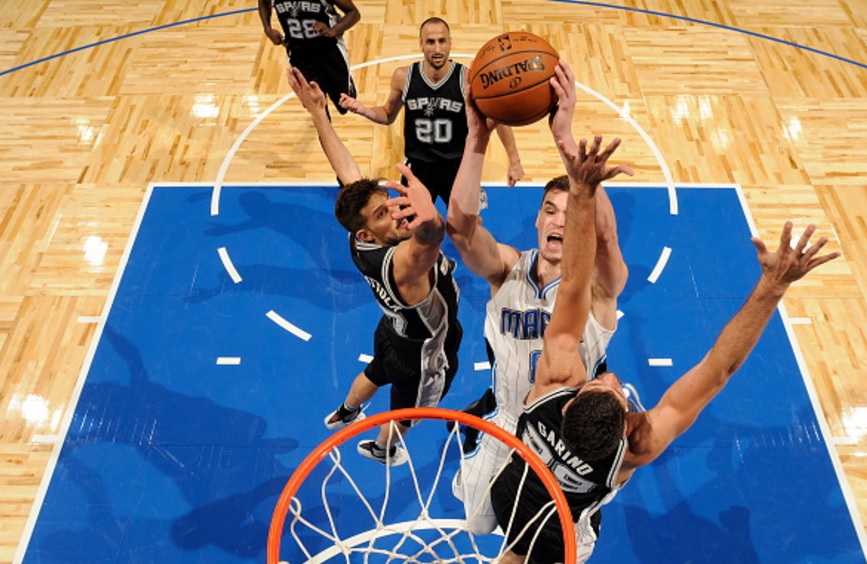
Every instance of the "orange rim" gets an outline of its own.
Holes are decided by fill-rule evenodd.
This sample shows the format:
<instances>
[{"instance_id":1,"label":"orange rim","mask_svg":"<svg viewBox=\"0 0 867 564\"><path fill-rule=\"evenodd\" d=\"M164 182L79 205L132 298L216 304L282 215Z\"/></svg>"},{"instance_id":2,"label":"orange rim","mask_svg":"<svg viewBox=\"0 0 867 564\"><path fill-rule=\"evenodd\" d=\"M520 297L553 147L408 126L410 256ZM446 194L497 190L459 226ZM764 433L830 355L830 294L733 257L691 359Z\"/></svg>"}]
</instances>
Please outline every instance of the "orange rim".
<instances>
[{"instance_id":1,"label":"orange rim","mask_svg":"<svg viewBox=\"0 0 867 564\"><path fill-rule=\"evenodd\" d=\"M565 553L565 563L577 562L577 547L571 513L565 497L555 477L537 455L518 438L494 424L467 413L441 408L424 407L402 409L385 412L367 417L363 420L352 424L337 432L325 440L306 457L296 469L284 488L275 508L270 525L267 548L267 564L278 564L281 539L291 501L304 481L310 473L335 447L364 432L392 421L433 419L459 422L493 436L515 450L539 476L555 503L564 537Z\"/></svg>"}]
</instances>

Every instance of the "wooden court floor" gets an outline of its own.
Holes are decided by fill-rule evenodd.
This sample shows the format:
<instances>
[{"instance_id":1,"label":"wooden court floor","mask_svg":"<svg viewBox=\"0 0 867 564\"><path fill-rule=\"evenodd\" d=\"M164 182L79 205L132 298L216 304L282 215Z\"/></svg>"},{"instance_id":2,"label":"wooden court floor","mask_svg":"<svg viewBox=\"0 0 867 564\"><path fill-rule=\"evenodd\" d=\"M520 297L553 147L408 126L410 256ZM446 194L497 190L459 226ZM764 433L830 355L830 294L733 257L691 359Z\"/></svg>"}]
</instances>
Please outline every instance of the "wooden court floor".
<instances>
[{"instance_id":1,"label":"wooden court floor","mask_svg":"<svg viewBox=\"0 0 867 564\"><path fill-rule=\"evenodd\" d=\"M124 4L85 0L0 0L0 437L0 562L12 561L72 406L69 402L89 352L93 335L149 182L235 182L329 180L333 178L302 110L290 100L257 119L290 92L284 78L285 54L264 39L254 2L150 0ZM802 228L813 221L845 255L791 289L785 303L789 316L802 321L793 327L843 471L867 523L867 334L867 76L867 4L861 0L642 0L601 3L486 0L460 1L358 0L363 20L346 35L353 66L418 53L417 24L430 15L440 15L452 23L454 56L473 53L487 38L506 30L524 29L547 37L572 66L584 90L576 116L576 133L623 137L619 159L634 166L636 183L740 183L760 236L773 240L787 218ZM351 151L369 174L390 176L401 153L400 128L376 126L353 115L334 120ZM560 165L546 129L540 124L515 131L528 181L545 181ZM364 103L382 102L393 70L402 60L362 67L354 72ZM487 180L503 180L506 158L497 144L485 172Z\"/></svg>"}]
</instances>

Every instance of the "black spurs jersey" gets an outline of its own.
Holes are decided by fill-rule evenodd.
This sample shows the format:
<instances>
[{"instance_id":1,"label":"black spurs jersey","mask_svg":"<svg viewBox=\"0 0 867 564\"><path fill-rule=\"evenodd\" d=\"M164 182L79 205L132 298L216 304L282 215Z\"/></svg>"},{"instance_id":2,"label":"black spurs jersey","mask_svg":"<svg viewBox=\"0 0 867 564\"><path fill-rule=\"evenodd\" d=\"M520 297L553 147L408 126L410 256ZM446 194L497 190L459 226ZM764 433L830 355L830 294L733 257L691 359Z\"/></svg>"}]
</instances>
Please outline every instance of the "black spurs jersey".
<instances>
[{"instance_id":1,"label":"black spurs jersey","mask_svg":"<svg viewBox=\"0 0 867 564\"><path fill-rule=\"evenodd\" d=\"M431 292L425 300L413 306L407 306L400 300L393 277L392 260L396 247L361 242L350 236L351 255L356 266L365 277L371 288L376 299L388 320L395 336L412 341L434 340L438 342L438 346L450 352L455 352L460 340L460 326L457 318L459 291L453 275L456 265L455 261L448 259L440 252L435 269Z\"/></svg>"},{"instance_id":2,"label":"black spurs jersey","mask_svg":"<svg viewBox=\"0 0 867 564\"><path fill-rule=\"evenodd\" d=\"M404 122L405 155L407 159L425 162L460 159L462 158L468 130L464 105L465 79L465 66L449 60L450 67L444 78L437 84L432 84L422 71L422 62L417 62L410 65L402 97L405 110Z\"/></svg>"},{"instance_id":3,"label":"black spurs jersey","mask_svg":"<svg viewBox=\"0 0 867 564\"><path fill-rule=\"evenodd\" d=\"M313 27L316 22L321 22L329 27L333 27L339 18L333 3L327 0L273 0L273 7L283 30L286 43L290 50L297 50L318 49L324 46L337 44L343 40L336 37L328 37L322 36L315 32Z\"/></svg>"},{"instance_id":4,"label":"black spurs jersey","mask_svg":"<svg viewBox=\"0 0 867 564\"><path fill-rule=\"evenodd\" d=\"M550 392L526 405L518 423L516 435L535 452L551 470L561 487L569 503L574 521L578 522L585 513L591 513L607 502L619 489L616 484L616 479L624 459L628 442L623 438L613 453L598 461L586 462L571 454L562 443L560 430L563 406L577 394L579 388L563 387ZM529 471L519 502L523 507L531 506L536 510L552 499L541 481L534 472ZM502 476L517 491L523 472L525 463L517 454L513 454L512 460Z\"/></svg>"}]
</instances>

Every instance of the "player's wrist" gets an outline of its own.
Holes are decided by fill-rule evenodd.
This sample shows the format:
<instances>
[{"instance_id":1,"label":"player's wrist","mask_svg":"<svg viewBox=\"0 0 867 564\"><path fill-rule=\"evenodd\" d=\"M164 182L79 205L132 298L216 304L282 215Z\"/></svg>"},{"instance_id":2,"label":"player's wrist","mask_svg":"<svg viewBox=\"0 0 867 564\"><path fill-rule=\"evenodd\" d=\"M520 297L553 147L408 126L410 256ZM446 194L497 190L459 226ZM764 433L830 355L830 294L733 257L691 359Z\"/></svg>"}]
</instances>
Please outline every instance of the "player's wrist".
<instances>
[{"instance_id":1,"label":"player's wrist","mask_svg":"<svg viewBox=\"0 0 867 564\"><path fill-rule=\"evenodd\" d=\"M786 281L777 279L767 272L763 272L752 295L757 299L768 299L777 302L782 298L789 287L790 283Z\"/></svg>"}]
</instances>

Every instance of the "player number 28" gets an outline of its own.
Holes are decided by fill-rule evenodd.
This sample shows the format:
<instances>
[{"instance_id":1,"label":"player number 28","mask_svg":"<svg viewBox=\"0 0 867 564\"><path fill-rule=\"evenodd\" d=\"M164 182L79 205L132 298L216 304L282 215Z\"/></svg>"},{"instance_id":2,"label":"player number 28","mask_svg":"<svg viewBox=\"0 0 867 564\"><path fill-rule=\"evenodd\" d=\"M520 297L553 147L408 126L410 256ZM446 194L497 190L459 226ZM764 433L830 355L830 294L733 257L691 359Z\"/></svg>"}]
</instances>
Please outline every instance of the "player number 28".
<instances>
[{"instance_id":1,"label":"player number 28","mask_svg":"<svg viewBox=\"0 0 867 564\"><path fill-rule=\"evenodd\" d=\"M309 19L307 20L288 20L288 32L291 37L297 39L312 39L320 36L314 31L313 27L317 20Z\"/></svg>"}]
</instances>

